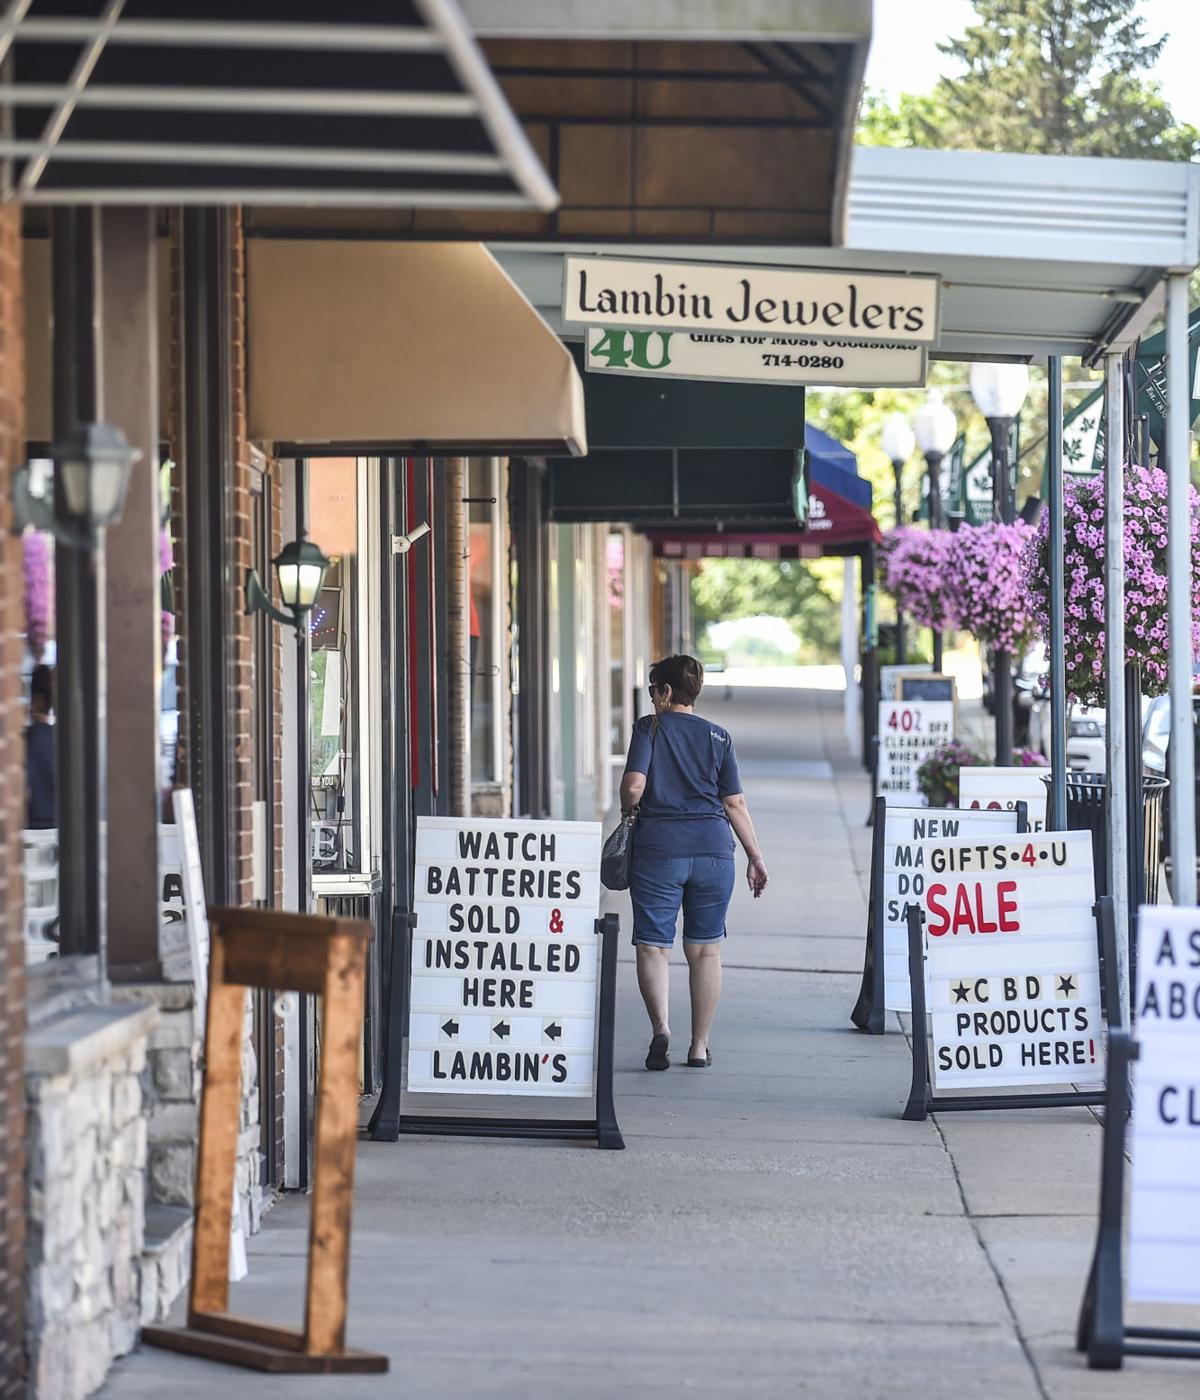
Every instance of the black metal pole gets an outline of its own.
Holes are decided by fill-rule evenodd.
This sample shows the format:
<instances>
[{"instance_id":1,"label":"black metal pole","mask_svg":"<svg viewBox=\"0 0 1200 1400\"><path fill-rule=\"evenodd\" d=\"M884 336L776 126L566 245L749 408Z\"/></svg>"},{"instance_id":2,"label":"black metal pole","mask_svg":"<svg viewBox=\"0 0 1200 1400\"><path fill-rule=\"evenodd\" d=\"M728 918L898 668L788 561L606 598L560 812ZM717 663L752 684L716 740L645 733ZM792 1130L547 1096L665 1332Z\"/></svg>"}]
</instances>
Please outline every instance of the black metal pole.
<instances>
[{"instance_id":1,"label":"black metal pole","mask_svg":"<svg viewBox=\"0 0 1200 1400\"><path fill-rule=\"evenodd\" d=\"M1012 523L1015 511L1014 495L1010 478L1009 442L1012 420L1005 418L988 419L992 440L993 506L995 519L1002 523ZM1013 745L1013 717L1011 653L997 649L995 653L995 715L996 765L1011 766Z\"/></svg>"},{"instance_id":2,"label":"black metal pole","mask_svg":"<svg viewBox=\"0 0 1200 1400\"><path fill-rule=\"evenodd\" d=\"M56 812L60 858L59 917L61 955L97 953L99 975L104 976L106 895L103 831L105 782L104 583L102 545L95 548L59 540L55 548L57 665L56 670ZM53 425L56 440L97 417L97 376L95 335L96 255L93 212L83 208L63 208L52 211ZM55 515L64 519L63 482L55 473Z\"/></svg>"},{"instance_id":3,"label":"black metal pole","mask_svg":"<svg viewBox=\"0 0 1200 1400\"><path fill-rule=\"evenodd\" d=\"M296 750L298 788L297 909L303 915L311 912L312 890L310 804L311 800L310 705L310 635L306 618L296 632L296 699L297 721ZM309 1155L312 1117L310 1063L310 1026L312 1022L314 998L308 994L300 994L298 1013L298 1127L299 1147L298 1184L302 1190L309 1186ZM308 462L299 458L295 470L295 513L297 538L307 531L309 517L308 504Z\"/></svg>"},{"instance_id":4,"label":"black metal pole","mask_svg":"<svg viewBox=\"0 0 1200 1400\"><path fill-rule=\"evenodd\" d=\"M903 611L898 599L896 605L895 640L895 662L902 665L907 662L906 633ZM904 462L895 459L892 463L895 477L894 500L896 528L904 524L903 495L902 477Z\"/></svg>"}]
</instances>

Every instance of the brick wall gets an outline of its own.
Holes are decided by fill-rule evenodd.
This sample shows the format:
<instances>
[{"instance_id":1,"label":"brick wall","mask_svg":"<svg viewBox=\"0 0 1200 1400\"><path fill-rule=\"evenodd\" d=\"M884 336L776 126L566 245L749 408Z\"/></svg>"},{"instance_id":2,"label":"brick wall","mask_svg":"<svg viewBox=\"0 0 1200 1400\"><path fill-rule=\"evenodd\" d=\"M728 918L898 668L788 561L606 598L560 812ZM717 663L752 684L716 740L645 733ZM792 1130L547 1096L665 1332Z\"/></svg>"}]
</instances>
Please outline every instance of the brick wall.
<instances>
[{"instance_id":1,"label":"brick wall","mask_svg":"<svg viewBox=\"0 0 1200 1400\"><path fill-rule=\"evenodd\" d=\"M0 209L0 1142L4 1143L0 1188L0 1397L23 1394L24 1351L25 1093L23 1066L24 1003L23 862L21 839L24 799L23 735L25 719L19 676L23 645L21 541L10 534L11 510L10 482L13 470L24 460L24 386L20 211L11 207Z\"/></svg>"}]
</instances>

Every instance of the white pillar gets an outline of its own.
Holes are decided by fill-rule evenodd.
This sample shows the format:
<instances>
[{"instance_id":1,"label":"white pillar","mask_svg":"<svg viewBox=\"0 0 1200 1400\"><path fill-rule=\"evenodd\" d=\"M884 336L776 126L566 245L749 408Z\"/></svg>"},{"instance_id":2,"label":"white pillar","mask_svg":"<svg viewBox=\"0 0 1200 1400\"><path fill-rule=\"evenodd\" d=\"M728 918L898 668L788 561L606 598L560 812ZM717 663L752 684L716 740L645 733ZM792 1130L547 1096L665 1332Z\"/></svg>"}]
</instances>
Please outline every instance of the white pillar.
<instances>
[{"instance_id":1,"label":"white pillar","mask_svg":"<svg viewBox=\"0 0 1200 1400\"><path fill-rule=\"evenodd\" d=\"M1116 929L1117 982L1123 1025L1129 1026L1128 909L1128 806L1125 719L1124 534L1123 475L1125 440L1123 409L1122 356L1116 353L1105 356L1106 448L1105 507L1105 639L1106 675L1106 748L1109 797L1108 811L1109 891L1113 899Z\"/></svg>"},{"instance_id":2,"label":"white pillar","mask_svg":"<svg viewBox=\"0 0 1200 1400\"><path fill-rule=\"evenodd\" d=\"M1173 898L1176 905L1197 904L1196 857L1195 763L1192 710L1192 627L1189 489L1189 418L1191 393L1188 381L1188 277L1174 273L1167 278L1166 330L1166 467L1168 478L1169 679L1171 722L1169 747L1171 778L1169 791Z\"/></svg>"},{"instance_id":3,"label":"white pillar","mask_svg":"<svg viewBox=\"0 0 1200 1400\"><path fill-rule=\"evenodd\" d=\"M859 608L857 583L859 570L859 561L854 555L843 558L843 593L841 609L841 659L845 675L844 707L844 727L851 754L858 757L861 749L861 725L859 715L859 690L854 676L859 654Z\"/></svg>"}]
</instances>

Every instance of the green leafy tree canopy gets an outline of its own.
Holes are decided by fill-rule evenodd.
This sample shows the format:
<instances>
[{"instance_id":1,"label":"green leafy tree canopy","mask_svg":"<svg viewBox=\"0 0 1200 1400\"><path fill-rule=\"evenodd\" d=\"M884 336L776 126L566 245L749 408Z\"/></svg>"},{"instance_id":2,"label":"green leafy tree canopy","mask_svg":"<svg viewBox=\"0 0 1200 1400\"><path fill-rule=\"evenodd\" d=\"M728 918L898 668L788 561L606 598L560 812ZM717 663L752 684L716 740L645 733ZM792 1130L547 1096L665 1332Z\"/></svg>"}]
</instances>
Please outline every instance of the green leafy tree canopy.
<instances>
[{"instance_id":1,"label":"green leafy tree canopy","mask_svg":"<svg viewBox=\"0 0 1200 1400\"><path fill-rule=\"evenodd\" d=\"M942 77L930 95L902 97L893 105L873 94L864 103L859 136L866 144L940 147L1049 154L1190 160L1200 154L1200 133L1190 125L1177 122L1149 73L1162 51L1167 36L1149 37L1136 0L972 0L978 22L938 48L963 69L957 76Z\"/></svg>"}]
</instances>

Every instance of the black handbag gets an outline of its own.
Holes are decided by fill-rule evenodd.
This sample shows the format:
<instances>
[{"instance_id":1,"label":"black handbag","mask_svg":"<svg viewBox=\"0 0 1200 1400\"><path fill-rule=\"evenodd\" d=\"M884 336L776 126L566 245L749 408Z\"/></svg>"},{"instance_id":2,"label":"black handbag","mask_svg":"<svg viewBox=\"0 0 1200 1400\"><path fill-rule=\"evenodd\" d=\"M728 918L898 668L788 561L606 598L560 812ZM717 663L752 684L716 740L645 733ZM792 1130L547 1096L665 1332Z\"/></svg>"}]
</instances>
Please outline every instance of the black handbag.
<instances>
[{"instance_id":1,"label":"black handbag","mask_svg":"<svg viewBox=\"0 0 1200 1400\"><path fill-rule=\"evenodd\" d=\"M601 882L608 890L619 891L628 889L630 882L634 837L639 811L637 807L623 815L616 829L609 835L602 848L600 875ZM653 751L657 736L657 716L655 716L652 734L651 762L647 766L647 780L653 760Z\"/></svg>"}]
</instances>

